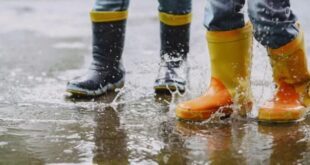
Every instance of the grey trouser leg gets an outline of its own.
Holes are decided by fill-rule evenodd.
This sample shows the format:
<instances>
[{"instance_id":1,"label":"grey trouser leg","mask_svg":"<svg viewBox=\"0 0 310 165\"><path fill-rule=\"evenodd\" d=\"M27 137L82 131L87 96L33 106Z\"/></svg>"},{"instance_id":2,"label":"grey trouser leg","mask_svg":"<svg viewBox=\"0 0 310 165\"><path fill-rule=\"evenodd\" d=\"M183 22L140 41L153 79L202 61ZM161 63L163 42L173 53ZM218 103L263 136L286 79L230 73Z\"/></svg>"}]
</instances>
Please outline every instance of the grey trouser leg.
<instances>
[{"instance_id":1,"label":"grey trouser leg","mask_svg":"<svg viewBox=\"0 0 310 165\"><path fill-rule=\"evenodd\" d=\"M164 12L171 14L186 14L191 12L191 0L158 0L160 5L159 6L159 11ZM93 8L97 11L118 11L127 10L129 5L129 1L131 0L96 0L96 1Z\"/></svg>"},{"instance_id":2,"label":"grey trouser leg","mask_svg":"<svg viewBox=\"0 0 310 165\"><path fill-rule=\"evenodd\" d=\"M278 48L286 44L295 38L299 32L296 22L297 18L291 10L290 7L290 0L248 0L248 5L249 16L254 28L254 35L257 40L263 45L267 47L274 48ZM205 15L205 27L210 31L223 31L236 29L244 26L244 18L241 12L242 7L245 3L245 0L207 0L207 3Z\"/></svg>"},{"instance_id":3,"label":"grey trouser leg","mask_svg":"<svg viewBox=\"0 0 310 165\"><path fill-rule=\"evenodd\" d=\"M254 26L254 35L257 40L263 45L270 48L278 48L288 43L296 37L299 32L297 25L296 27L296 22L297 18L296 17L290 8L290 0L248 0L249 8L248 6L249 14L250 19Z\"/></svg>"},{"instance_id":4,"label":"grey trouser leg","mask_svg":"<svg viewBox=\"0 0 310 165\"><path fill-rule=\"evenodd\" d=\"M159 11L171 14L186 14L191 13L192 5L192 1L190 0L158 0L159 2Z\"/></svg>"},{"instance_id":5,"label":"grey trouser leg","mask_svg":"<svg viewBox=\"0 0 310 165\"><path fill-rule=\"evenodd\" d=\"M123 11L128 9L129 4L129 0L96 0L93 8L96 11Z\"/></svg>"},{"instance_id":6,"label":"grey trouser leg","mask_svg":"<svg viewBox=\"0 0 310 165\"><path fill-rule=\"evenodd\" d=\"M244 22L244 16L241 10L245 4L245 0L207 0L207 4L205 10L205 19L204 24L206 28L210 31L224 31L231 30L243 27L245 23Z\"/></svg>"}]
</instances>

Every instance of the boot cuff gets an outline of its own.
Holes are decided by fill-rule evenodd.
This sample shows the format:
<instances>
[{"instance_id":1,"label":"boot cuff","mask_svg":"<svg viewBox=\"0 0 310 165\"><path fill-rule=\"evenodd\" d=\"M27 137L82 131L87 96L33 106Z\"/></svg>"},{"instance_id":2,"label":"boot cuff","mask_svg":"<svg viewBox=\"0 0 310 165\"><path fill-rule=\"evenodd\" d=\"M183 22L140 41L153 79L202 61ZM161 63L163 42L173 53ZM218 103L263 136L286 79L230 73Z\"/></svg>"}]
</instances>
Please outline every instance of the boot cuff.
<instances>
[{"instance_id":1,"label":"boot cuff","mask_svg":"<svg viewBox=\"0 0 310 165\"><path fill-rule=\"evenodd\" d=\"M162 12L160 12L159 15L160 21L165 24L167 25L174 26L178 26L190 24L192 19L192 14L190 13L181 15L179 14L170 14Z\"/></svg>"},{"instance_id":2,"label":"boot cuff","mask_svg":"<svg viewBox=\"0 0 310 165\"><path fill-rule=\"evenodd\" d=\"M128 12L126 11L94 11L94 10L90 12L90 15L92 22L96 23L109 22L125 20L127 19Z\"/></svg>"},{"instance_id":3,"label":"boot cuff","mask_svg":"<svg viewBox=\"0 0 310 165\"><path fill-rule=\"evenodd\" d=\"M238 29L227 31L208 31L206 35L207 39L208 42L212 43L225 42L229 42L241 40L247 39L251 37L252 37L252 25L251 23L247 23L244 27Z\"/></svg>"},{"instance_id":4,"label":"boot cuff","mask_svg":"<svg viewBox=\"0 0 310 165\"><path fill-rule=\"evenodd\" d=\"M296 38L290 42L285 45L281 47L276 49L268 48L268 51L269 55L288 55L292 54L301 48L301 45L304 39L304 35L302 30L300 30L300 31Z\"/></svg>"}]
</instances>

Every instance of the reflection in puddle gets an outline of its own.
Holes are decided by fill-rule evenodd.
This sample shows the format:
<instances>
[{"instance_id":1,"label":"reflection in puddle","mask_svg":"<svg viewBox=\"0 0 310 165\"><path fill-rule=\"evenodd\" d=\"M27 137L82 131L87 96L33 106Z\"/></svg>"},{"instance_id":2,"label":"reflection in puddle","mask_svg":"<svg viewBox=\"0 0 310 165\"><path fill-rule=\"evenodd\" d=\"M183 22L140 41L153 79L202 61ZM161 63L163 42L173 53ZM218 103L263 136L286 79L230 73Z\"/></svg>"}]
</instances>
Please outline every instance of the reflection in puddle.
<instances>
[{"instance_id":1,"label":"reflection in puddle","mask_svg":"<svg viewBox=\"0 0 310 165\"><path fill-rule=\"evenodd\" d=\"M98 164L128 164L129 152L127 148L127 139L125 131L121 126L120 120L116 111L113 108L109 107L103 111L96 114L95 119L96 125L94 135L94 139L95 145L94 152L93 163Z\"/></svg>"},{"instance_id":2,"label":"reflection in puddle","mask_svg":"<svg viewBox=\"0 0 310 165\"><path fill-rule=\"evenodd\" d=\"M19 161L28 161L36 163L88 163L92 162L96 164L214 164L224 164L228 162L232 164L271 164L282 163L295 164L309 162L309 149L310 122L309 118L300 123L284 125L265 125L252 120L242 120L235 118L220 119L216 116L208 122L188 122L176 120L173 106L183 98L178 95L165 95L143 94L143 88L134 88L129 84L119 91L107 94L95 99L75 98L66 97L54 98L55 94L50 93L52 99L42 98L41 101L36 100L30 103L26 102L0 108L1 113L0 118L0 163L7 164L13 157ZM48 83L38 86L31 91L38 91L52 84ZM60 85L55 84L50 90L55 91L62 89ZM34 95L43 93L33 92L31 98L41 98ZM48 96L48 91L44 95Z\"/></svg>"}]
</instances>

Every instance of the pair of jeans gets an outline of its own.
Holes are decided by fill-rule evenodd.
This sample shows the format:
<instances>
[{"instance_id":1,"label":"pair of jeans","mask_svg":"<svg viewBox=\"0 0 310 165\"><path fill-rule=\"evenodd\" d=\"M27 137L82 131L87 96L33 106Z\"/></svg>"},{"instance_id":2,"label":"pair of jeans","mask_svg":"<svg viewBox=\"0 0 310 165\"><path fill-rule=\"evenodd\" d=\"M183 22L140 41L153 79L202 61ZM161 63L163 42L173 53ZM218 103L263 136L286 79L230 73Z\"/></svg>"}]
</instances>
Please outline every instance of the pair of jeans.
<instances>
[{"instance_id":1,"label":"pair of jeans","mask_svg":"<svg viewBox=\"0 0 310 165\"><path fill-rule=\"evenodd\" d=\"M270 48L278 48L288 43L298 35L299 30L296 24L297 19L290 7L290 0L248 0L248 9L249 17L253 25L255 38L263 45ZM244 16L242 9L245 4L245 0L207 0L207 6L206 4L204 26L210 31L222 31L231 30L243 27L245 23L244 20ZM171 14L186 14L191 12L191 0L159 0L159 11ZM123 11L128 9L129 4L129 0L96 0L94 7L94 10L99 11Z\"/></svg>"},{"instance_id":2,"label":"pair of jeans","mask_svg":"<svg viewBox=\"0 0 310 165\"><path fill-rule=\"evenodd\" d=\"M158 0L159 2L159 11L171 14L186 14L191 13L192 6L191 4L191 0ZM128 9L129 3L130 0L96 0L95 4L93 9L96 11L123 11Z\"/></svg>"},{"instance_id":3,"label":"pair of jeans","mask_svg":"<svg viewBox=\"0 0 310 165\"><path fill-rule=\"evenodd\" d=\"M290 0L248 0L248 12L251 23L252 22L254 29L254 35L257 41L258 41L263 45L270 48L278 48L288 43L294 39L298 34L299 30L296 24L297 19L295 15L292 11L290 7ZM204 24L207 29L211 31L222 31L231 30L243 27L245 23L244 20L244 15L242 9L245 4L245 0L207 0L207 5L205 11L205 19Z\"/></svg>"}]
</instances>

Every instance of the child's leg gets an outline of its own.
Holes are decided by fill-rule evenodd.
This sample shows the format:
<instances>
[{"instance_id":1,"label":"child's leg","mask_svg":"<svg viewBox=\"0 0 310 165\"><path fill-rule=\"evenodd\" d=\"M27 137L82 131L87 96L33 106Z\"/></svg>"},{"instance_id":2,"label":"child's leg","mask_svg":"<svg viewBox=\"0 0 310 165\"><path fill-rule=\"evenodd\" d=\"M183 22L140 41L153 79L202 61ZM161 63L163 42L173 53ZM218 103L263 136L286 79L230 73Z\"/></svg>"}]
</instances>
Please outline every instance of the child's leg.
<instances>
[{"instance_id":1,"label":"child's leg","mask_svg":"<svg viewBox=\"0 0 310 165\"><path fill-rule=\"evenodd\" d=\"M94 6L93 5L93 10L98 11L106 11L104 12L111 11L109 12L114 11L127 11L129 4L129 0L96 0Z\"/></svg>"},{"instance_id":2,"label":"child's leg","mask_svg":"<svg viewBox=\"0 0 310 165\"><path fill-rule=\"evenodd\" d=\"M207 0L207 2L205 10L205 19L204 23L206 28L210 31L226 31L240 28L244 27L245 23L244 22L244 15L241 11L245 3L245 0Z\"/></svg>"},{"instance_id":3,"label":"child's leg","mask_svg":"<svg viewBox=\"0 0 310 165\"><path fill-rule=\"evenodd\" d=\"M159 8L161 45L160 55L161 59L161 64L159 72L157 77L155 83L154 89L158 92L165 92L168 90L178 90L182 92L185 90L186 81L187 73L186 60L189 49L190 28L191 18L191 0L159 0Z\"/></svg>"},{"instance_id":4,"label":"child's leg","mask_svg":"<svg viewBox=\"0 0 310 165\"><path fill-rule=\"evenodd\" d=\"M273 99L264 104L259 110L258 119L263 121L280 122L286 122L298 120L302 118L306 111L306 107L310 105L308 89L309 88L310 76L308 72L305 48L304 45L303 33L298 23L296 23L296 17L290 9L290 0L251 0L249 3L249 10L250 18L254 26L256 39L262 44L267 47L273 70L273 74L274 80L277 86L277 90Z\"/></svg>"},{"instance_id":5,"label":"child's leg","mask_svg":"<svg viewBox=\"0 0 310 165\"><path fill-rule=\"evenodd\" d=\"M290 0L249 0L248 3L248 10L250 19L254 26L254 35L257 40L263 45L269 48L275 49L280 47L288 43L293 40L297 36L299 32L299 28L298 28L296 23L297 19L296 17L290 8Z\"/></svg>"},{"instance_id":6,"label":"child's leg","mask_svg":"<svg viewBox=\"0 0 310 165\"><path fill-rule=\"evenodd\" d=\"M122 87L124 83L124 77L125 73L121 63L121 58L123 50L124 44L125 30L127 15L127 11L129 0L96 0L94 7L90 14L93 25L92 32L93 30L93 38L92 47L93 45L92 55L93 59L90 67L86 75L76 78L68 83L67 87L67 91L74 95L93 96L97 96L114 89L118 87Z\"/></svg>"},{"instance_id":7,"label":"child's leg","mask_svg":"<svg viewBox=\"0 0 310 165\"><path fill-rule=\"evenodd\" d=\"M207 38L211 63L211 83L206 93L202 96L192 100L182 103L177 106L176 113L179 118L190 120L204 120L210 118L211 115L219 111L227 115L231 114L232 105L235 103L240 107L237 107L244 116L245 112L250 109L252 103L250 85L250 73L252 38L252 28L250 24L245 24L244 21L243 15L240 10L241 10L245 2L244 0L207 0L205 25L208 30L207 34Z\"/></svg>"}]
</instances>

